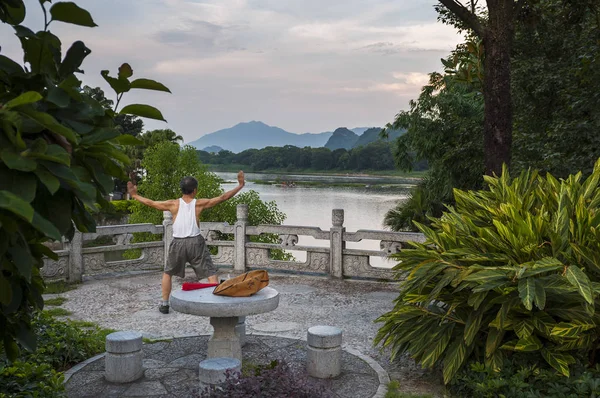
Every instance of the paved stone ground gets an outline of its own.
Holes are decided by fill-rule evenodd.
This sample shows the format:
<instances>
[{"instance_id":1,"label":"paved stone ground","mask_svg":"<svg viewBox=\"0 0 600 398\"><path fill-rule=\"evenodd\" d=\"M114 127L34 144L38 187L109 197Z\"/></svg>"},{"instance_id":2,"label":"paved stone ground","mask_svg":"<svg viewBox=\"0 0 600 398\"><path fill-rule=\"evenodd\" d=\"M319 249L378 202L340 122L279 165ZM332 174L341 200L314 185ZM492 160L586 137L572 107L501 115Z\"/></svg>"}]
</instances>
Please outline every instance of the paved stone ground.
<instances>
[{"instance_id":1,"label":"paved stone ground","mask_svg":"<svg viewBox=\"0 0 600 398\"><path fill-rule=\"evenodd\" d=\"M208 336L177 338L170 342L162 342L144 345L144 367L146 368L144 377L133 383L117 384L106 382L104 378L104 359L100 358L75 373L67 382L67 393L70 398L99 397L159 397L163 398L190 397L198 397L198 363L206 357ZM243 366L254 365L266 365L273 360L284 360L300 375L307 376L304 367L306 356L306 341L266 336L249 336L246 344L243 349ZM375 371L365 362L353 355L343 352L342 358L344 366L343 372L339 377L329 380L311 379L316 383L323 385L328 396L343 398L363 398L373 396L379 386L379 380Z\"/></svg>"},{"instance_id":2,"label":"paved stone ground","mask_svg":"<svg viewBox=\"0 0 600 398\"><path fill-rule=\"evenodd\" d=\"M270 274L270 286L280 291L280 305L274 312L246 317L247 333L273 334L294 339L305 339L308 327L319 325L330 325L340 327L343 331L344 346L353 348L374 359L389 372L391 378L400 381L402 390L408 392L441 394L442 389L439 374L421 370L412 360L402 358L391 363L389 359L389 352L381 350L371 344L380 325L373 322L377 317L393 307L393 301L397 296L397 284L342 280L303 276ZM122 276L86 281L74 290L59 295L68 298L62 307L72 312L71 318L95 322L104 327L119 330L135 330L150 338L186 337L211 334L212 330L209 319L175 312L165 315L158 313L160 293L160 273L147 273L133 276ZM183 281L194 281L193 273L189 268L185 279L174 278L174 289L178 289Z\"/></svg>"}]
</instances>

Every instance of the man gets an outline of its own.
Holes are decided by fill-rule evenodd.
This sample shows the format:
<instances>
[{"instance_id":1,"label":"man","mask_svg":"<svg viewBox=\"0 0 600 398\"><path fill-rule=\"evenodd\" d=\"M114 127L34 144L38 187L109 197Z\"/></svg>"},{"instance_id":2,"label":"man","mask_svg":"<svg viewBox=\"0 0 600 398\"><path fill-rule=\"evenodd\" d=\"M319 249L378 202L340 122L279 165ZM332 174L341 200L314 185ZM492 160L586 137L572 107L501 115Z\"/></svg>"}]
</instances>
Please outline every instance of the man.
<instances>
[{"instance_id":1,"label":"man","mask_svg":"<svg viewBox=\"0 0 600 398\"><path fill-rule=\"evenodd\" d=\"M164 314L169 314L169 298L172 287L172 275L184 277L186 261L190 263L199 280L207 276L210 283L217 283L217 269L213 263L207 246L204 239L200 233L198 222L202 211L217 205L231 198L241 190L245 184L243 170L237 174L238 186L218 197L210 199L196 199L198 183L194 177L184 177L180 183L182 198L164 201L154 201L138 195L136 185L128 181L128 192L132 198L147 206L164 211L171 211L173 218L173 240L169 247L168 260L162 278L162 300L159 307L159 311Z\"/></svg>"}]
</instances>

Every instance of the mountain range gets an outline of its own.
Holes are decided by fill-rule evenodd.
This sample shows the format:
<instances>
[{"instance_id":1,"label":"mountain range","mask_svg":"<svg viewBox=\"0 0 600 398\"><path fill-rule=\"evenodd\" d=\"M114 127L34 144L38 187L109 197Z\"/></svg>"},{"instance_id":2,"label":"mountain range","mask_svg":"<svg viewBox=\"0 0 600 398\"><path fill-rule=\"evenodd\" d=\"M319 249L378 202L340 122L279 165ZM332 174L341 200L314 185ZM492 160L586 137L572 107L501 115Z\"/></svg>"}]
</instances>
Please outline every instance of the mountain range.
<instances>
[{"instance_id":1,"label":"mountain range","mask_svg":"<svg viewBox=\"0 0 600 398\"><path fill-rule=\"evenodd\" d=\"M238 124L230 128L223 129L203 136L189 144L199 149L206 150L206 148L213 150L217 147L237 153L252 148L260 149L269 146L280 146L291 145L299 147L328 147L340 145L333 149L340 147L350 149L353 145L348 146L347 139L357 141L360 135L369 130L369 127L359 127L352 129L341 128L333 132L294 134L277 127L268 125L259 121L252 121ZM334 135L336 136L332 144L328 143Z\"/></svg>"}]
</instances>

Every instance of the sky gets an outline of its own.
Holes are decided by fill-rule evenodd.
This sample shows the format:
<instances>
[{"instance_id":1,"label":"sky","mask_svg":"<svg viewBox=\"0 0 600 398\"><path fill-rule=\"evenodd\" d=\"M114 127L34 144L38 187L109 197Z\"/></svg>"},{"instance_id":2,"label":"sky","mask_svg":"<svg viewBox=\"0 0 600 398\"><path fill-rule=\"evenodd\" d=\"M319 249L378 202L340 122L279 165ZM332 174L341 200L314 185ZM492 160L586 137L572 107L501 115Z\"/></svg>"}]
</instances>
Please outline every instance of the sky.
<instances>
[{"instance_id":1,"label":"sky","mask_svg":"<svg viewBox=\"0 0 600 398\"><path fill-rule=\"evenodd\" d=\"M109 69L114 76L120 64L127 62L134 68L134 77L143 77L160 81L171 89L172 94L137 90L126 94L122 103L147 103L160 109L169 123L145 120L146 129L171 128L189 142L205 134L243 122L258 120L294 133L333 131L337 127L358 127L381 126L390 121L416 97L427 80L427 74L442 69L440 58L447 56L462 38L454 29L437 21L432 0L90 0L75 0L78 5L90 11L98 27L88 28L53 22L49 29L61 38L64 52L73 41L82 40L92 51L83 64L84 75L80 76L86 85L102 87L111 99L115 96L99 74L102 69ZM0 26L1 53L17 60L23 60L20 45L9 26ZM25 0L28 12L24 25L36 31L43 27L43 17L37 0Z\"/></svg>"}]
</instances>

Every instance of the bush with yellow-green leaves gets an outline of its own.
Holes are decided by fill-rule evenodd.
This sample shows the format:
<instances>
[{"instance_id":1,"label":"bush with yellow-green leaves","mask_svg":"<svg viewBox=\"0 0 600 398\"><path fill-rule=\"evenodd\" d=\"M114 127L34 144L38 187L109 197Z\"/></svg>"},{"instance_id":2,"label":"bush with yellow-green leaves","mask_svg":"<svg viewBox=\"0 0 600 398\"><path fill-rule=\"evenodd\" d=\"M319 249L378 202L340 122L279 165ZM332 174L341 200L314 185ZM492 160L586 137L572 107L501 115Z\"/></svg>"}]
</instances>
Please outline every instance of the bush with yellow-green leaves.
<instances>
[{"instance_id":1,"label":"bush with yellow-green leaves","mask_svg":"<svg viewBox=\"0 0 600 398\"><path fill-rule=\"evenodd\" d=\"M428 240L423 244L415 244L395 256L400 263L394 268L402 281L394 309L380 317L378 321L383 323L375 342L391 349L394 356L407 353L424 367L443 366L444 382L449 383L467 362L480 361L491 371L500 371L506 357L516 352L538 355L561 375L569 376L571 364L575 363L579 354L591 354L598 344L600 336L600 319L596 311L600 289L600 160L590 176L584 179L580 173L559 181L550 175L542 176L534 171L525 171L513 179L505 169L501 177L486 177L487 190L466 192L455 189L456 206L448 209L440 219L434 220L431 228L418 225Z\"/></svg>"}]
</instances>

